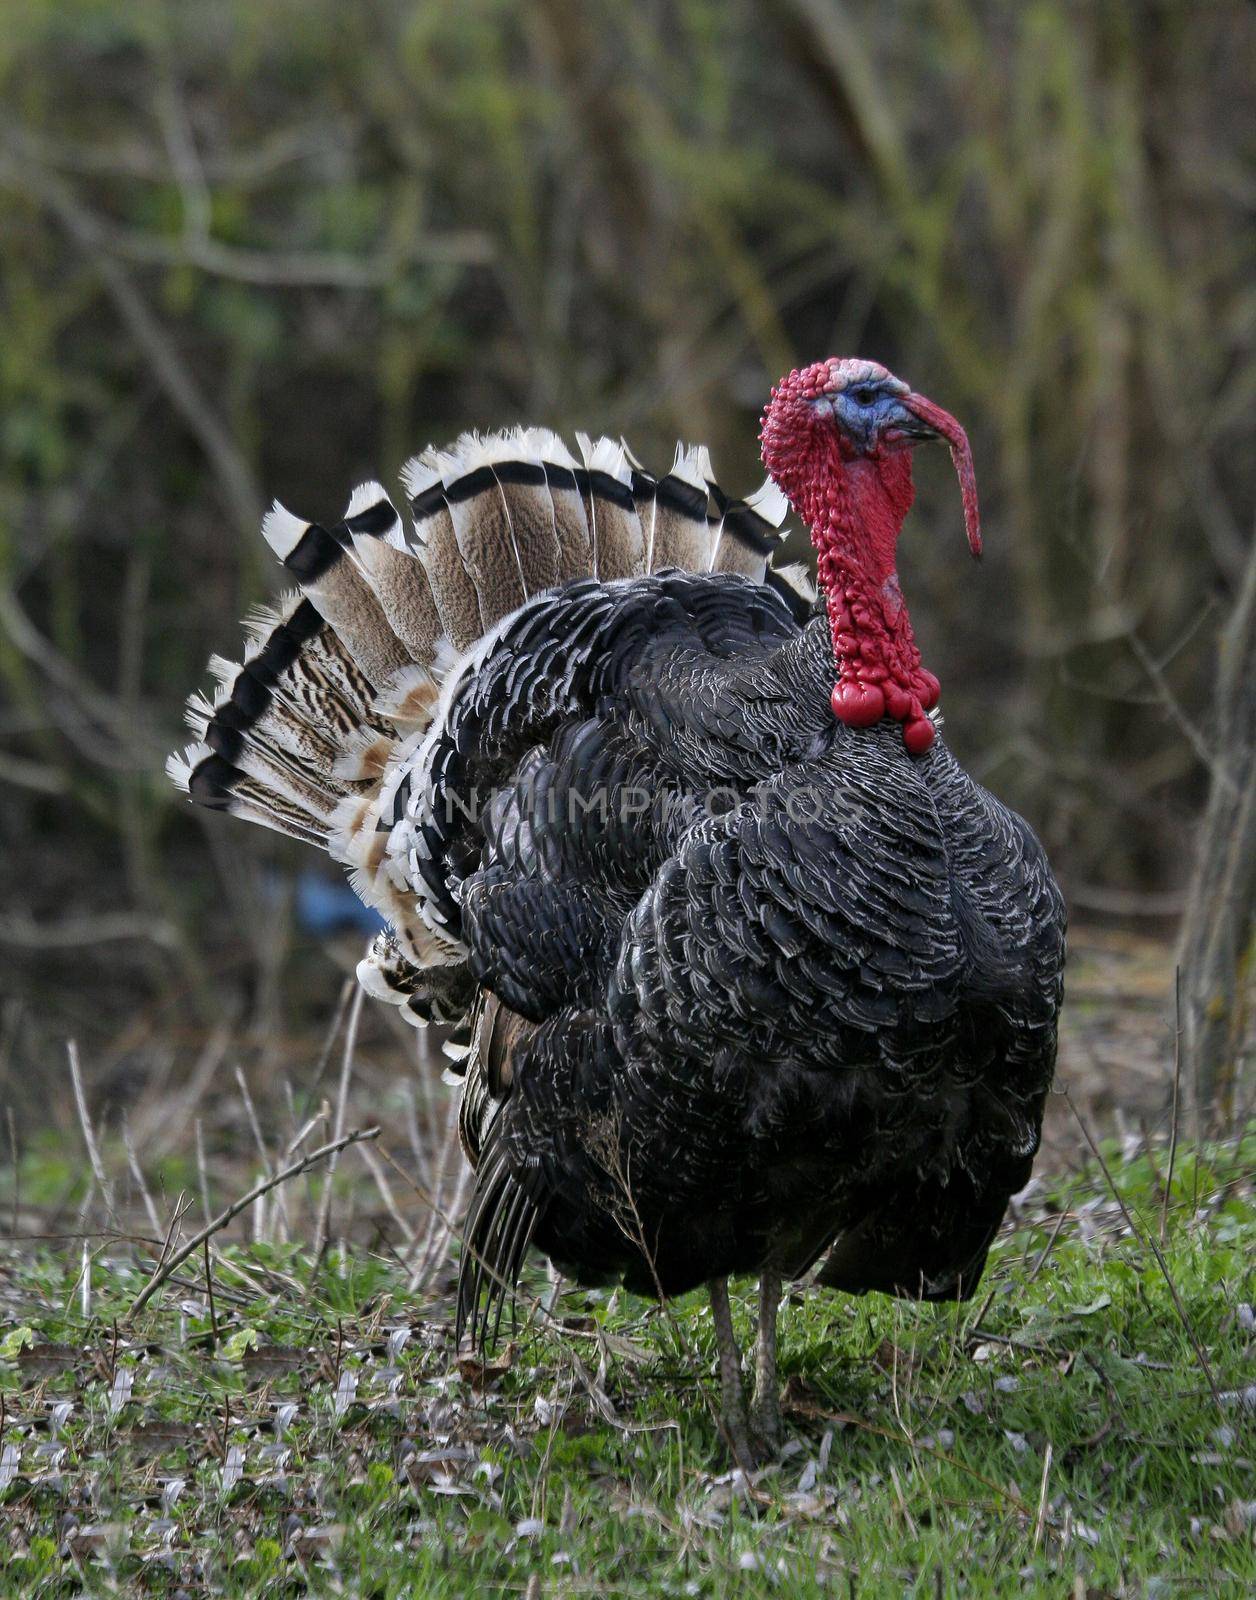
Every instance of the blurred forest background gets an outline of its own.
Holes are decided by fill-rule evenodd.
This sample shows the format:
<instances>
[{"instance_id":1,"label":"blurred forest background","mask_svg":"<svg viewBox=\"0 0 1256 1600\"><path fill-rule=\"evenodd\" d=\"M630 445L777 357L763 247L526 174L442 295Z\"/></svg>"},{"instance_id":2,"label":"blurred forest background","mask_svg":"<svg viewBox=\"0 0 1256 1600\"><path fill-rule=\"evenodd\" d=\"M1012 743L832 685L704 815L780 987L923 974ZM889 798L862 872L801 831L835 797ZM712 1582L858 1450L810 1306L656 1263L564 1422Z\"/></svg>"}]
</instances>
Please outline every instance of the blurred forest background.
<instances>
[{"instance_id":1,"label":"blurred forest background","mask_svg":"<svg viewBox=\"0 0 1256 1600\"><path fill-rule=\"evenodd\" d=\"M1221 894L1250 883L1251 775L1226 767L1243 676L1221 644L1252 577L1254 312L1251 266L1253 15L1245 4L966 0L528 0L203 0L194 4L7 0L0 7L0 995L0 1093L15 1146L74 1125L64 1041L77 1038L94 1103L171 1142L232 1086L233 1064L260 1096L286 1080L312 1095L321 1040L363 935L324 936L322 912L294 913L295 885L314 860L271 835L193 812L163 779L162 757L182 739L180 705L211 651L235 649L241 612L278 586L258 525L272 495L310 517L337 518L353 485L464 429L526 421L626 435L646 464L667 467L675 438L709 440L723 482L741 492L758 483L757 418L772 380L794 364L831 353L876 356L962 418L973 439L989 554L979 569L965 559L958 494L944 453L919 461L919 504L903 542L903 574L925 656L943 680L949 740L969 769L1027 816L1046 840L1080 929L1067 1074L1118 1075L1122 1051L1095 1030L1138 1017L1155 1111L1172 1083L1174 945L1205 810L1238 841ZM387 1085L398 1071L390 1022L363 1014L366 1082Z\"/></svg>"}]
</instances>

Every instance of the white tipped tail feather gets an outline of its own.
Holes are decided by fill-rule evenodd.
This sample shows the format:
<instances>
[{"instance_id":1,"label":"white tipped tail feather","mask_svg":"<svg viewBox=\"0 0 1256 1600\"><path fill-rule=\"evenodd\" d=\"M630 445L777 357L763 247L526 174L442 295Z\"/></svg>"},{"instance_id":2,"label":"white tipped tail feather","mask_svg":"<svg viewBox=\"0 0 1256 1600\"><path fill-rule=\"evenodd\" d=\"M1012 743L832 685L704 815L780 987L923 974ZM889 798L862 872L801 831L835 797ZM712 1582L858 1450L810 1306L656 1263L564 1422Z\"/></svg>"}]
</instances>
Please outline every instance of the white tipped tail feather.
<instances>
[{"instance_id":1,"label":"white tipped tail feather","mask_svg":"<svg viewBox=\"0 0 1256 1600\"><path fill-rule=\"evenodd\" d=\"M577 435L578 457L548 428L518 428L492 435L464 434L448 449L426 449L402 469L409 527L383 487L372 480L353 490L341 522L328 526L304 520L276 501L262 523L262 535L299 591L248 614L241 661L213 656L208 667L217 689L189 697L186 715L195 740L166 763L170 779L194 800L320 846L348 868L354 889L388 918L394 931L378 940L358 973L369 992L396 1001L412 1020L457 1013L461 949L420 914L406 859L393 848L392 817L420 746L445 710L446 685L472 667L508 617L529 600L577 577L613 582L676 566L694 572L733 572L775 584L797 609L810 603L805 586L793 573L770 568L787 506L770 482L745 501L729 501L715 482L706 448L678 445L670 471L658 480L646 473L623 441Z\"/></svg>"}]
</instances>

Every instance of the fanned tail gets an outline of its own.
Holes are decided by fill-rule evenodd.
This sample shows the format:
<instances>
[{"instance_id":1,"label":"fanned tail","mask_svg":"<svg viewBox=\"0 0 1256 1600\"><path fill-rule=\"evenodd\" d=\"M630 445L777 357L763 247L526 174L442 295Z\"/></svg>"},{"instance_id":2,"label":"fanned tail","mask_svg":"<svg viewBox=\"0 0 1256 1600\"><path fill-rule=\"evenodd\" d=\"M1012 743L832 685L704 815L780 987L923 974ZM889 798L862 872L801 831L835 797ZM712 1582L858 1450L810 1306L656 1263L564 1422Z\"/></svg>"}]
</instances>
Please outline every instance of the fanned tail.
<instances>
[{"instance_id":1,"label":"fanned tail","mask_svg":"<svg viewBox=\"0 0 1256 1600\"><path fill-rule=\"evenodd\" d=\"M297 595L282 601L278 610L258 609L245 623L249 634L242 663L211 657L210 670L220 685L212 697L196 692L188 699L186 717L197 741L169 759L166 769L173 781L199 803L238 814L282 832L328 846L334 813L353 788L334 771L338 751L365 726L375 725L381 734L393 732L372 710L373 692L337 635L310 602Z\"/></svg>"},{"instance_id":2,"label":"fanned tail","mask_svg":"<svg viewBox=\"0 0 1256 1600\"><path fill-rule=\"evenodd\" d=\"M439 712L445 676L506 617L536 595L580 577L612 582L676 567L696 572L736 572L783 589L800 615L810 600L794 578L771 565L787 506L770 482L747 500L732 500L715 485L706 448L678 446L672 469L658 480L645 473L622 441L578 435L579 461L549 429L523 428L490 435L465 434L446 450L428 449L408 463L402 475L411 521L408 528L382 485L371 481L354 490L341 521L327 526L304 520L276 502L261 531L299 591L247 617L241 660L211 659L214 689L190 697L186 715L195 741L168 760L168 774L193 800L320 846L349 869L353 889L392 923L391 943L366 957L363 980L372 992L394 1001L411 1020L453 1019L473 994L459 949L419 916L407 857L389 848L411 757Z\"/></svg>"}]
</instances>

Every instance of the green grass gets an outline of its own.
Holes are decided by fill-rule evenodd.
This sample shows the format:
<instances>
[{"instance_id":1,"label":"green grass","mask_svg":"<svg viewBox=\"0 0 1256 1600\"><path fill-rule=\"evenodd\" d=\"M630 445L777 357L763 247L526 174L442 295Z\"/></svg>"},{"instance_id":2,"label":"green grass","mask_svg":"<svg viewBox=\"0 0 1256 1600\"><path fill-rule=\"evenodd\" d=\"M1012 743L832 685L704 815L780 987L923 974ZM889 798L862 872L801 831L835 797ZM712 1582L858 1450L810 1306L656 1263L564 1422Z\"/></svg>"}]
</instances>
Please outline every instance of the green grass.
<instances>
[{"instance_id":1,"label":"green grass","mask_svg":"<svg viewBox=\"0 0 1256 1600\"><path fill-rule=\"evenodd\" d=\"M327 1257L317 1272L298 1247L227 1246L215 1260L213 1318L198 1273L167 1289L130 1325L124 1312L150 1271L128 1246L92 1247L89 1315L83 1316L81 1248L9 1247L0 1262L3 1518L0 1593L28 1596L135 1593L399 1596L413 1594L1240 1596L1256 1588L1256 1332L1252 1331L1256 1134L1194 1160L1179 1154L1163 1256L1179 1305L1147 1240L1159 1238L1162 1156L1108 1162L1139 1229L1134 1237L1099 1172L1044 1189L998 1243L978 1300L966 1307L930 1308L798 1289L782 1312L782 1377L787 1387L788 1453L751 1483L730 1474L712 1415L714 1344L701 1295L661 1309L633 1297L564 1293L565 1334L523 1326L489 1372L453 1358L447 1296L415 1304L396 1265L363 1250Z\"/></svg>"}]
</instances>

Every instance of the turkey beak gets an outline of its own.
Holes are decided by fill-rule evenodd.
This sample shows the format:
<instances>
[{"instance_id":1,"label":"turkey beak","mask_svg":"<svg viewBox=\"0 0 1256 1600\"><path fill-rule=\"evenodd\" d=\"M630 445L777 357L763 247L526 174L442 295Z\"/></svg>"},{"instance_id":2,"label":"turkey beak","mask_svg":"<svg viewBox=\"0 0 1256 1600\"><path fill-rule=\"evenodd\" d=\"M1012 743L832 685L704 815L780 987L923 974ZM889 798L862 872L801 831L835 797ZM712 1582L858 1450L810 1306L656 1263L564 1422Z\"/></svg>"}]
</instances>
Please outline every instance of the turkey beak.
<instances>
[{"instance_id":1,"label":"turkey beak","mask_svg":"<svg viewBox=\"0 0 1256 1600\"><path fill-rule=\"evenodd\" d=\"M974 469L970 445L965 431L955 418L927 398L917 393L909 393L899 402L919 427L919 431L913 430L913 436L922 440L930 438L941 439L947 443L960 484L966 531L971 553L975 559L982 554L982 540Z\"/></svg>"}]
</instances>

